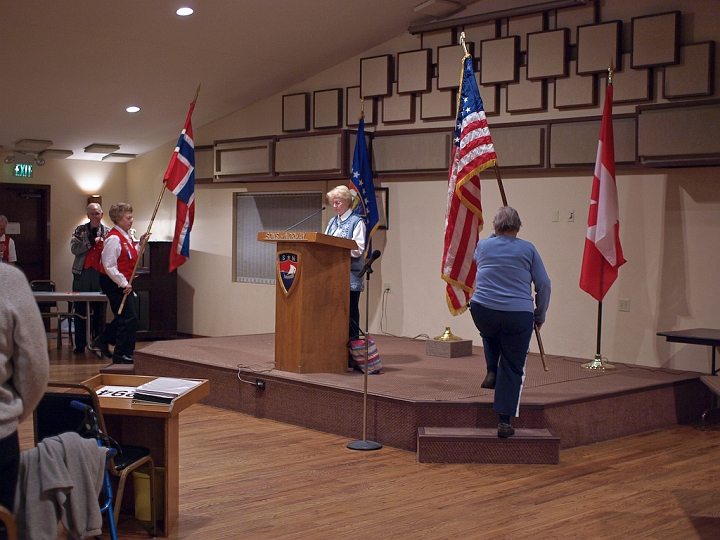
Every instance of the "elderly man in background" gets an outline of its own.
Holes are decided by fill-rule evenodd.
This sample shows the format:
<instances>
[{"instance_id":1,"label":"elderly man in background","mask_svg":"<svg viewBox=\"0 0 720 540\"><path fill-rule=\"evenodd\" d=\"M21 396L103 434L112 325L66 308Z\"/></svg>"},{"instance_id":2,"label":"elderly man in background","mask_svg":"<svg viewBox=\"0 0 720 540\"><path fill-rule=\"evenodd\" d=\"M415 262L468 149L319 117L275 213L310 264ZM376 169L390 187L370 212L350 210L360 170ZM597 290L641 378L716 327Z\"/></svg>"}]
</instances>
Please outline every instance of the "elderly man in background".
<instances>
[{"instance_id":1,"label":"elderly man in background","mask_svg":"<svg viewBox=\"0 0 720 540\"><path fill-rule=\"evenodd\" d=\"M96 203L90 203L87 208L88 222L77 227L71 237L70 246L71 252L75 257L72 268L73 278L72 291L77 292L100 292L101 257L104 241L110 229L101 223L103 211L100 205ZM91 303L92 336L98 336L102 331L104 320L104 314L105 304L101 302ZM75 322L75 354L83 354L86 347L86 329L87 319L76 317ZM86 303L78 302L75 306L75 312L83 317L87 317ZM108 357L111 357L110 350L106 346L102 352Z\"/></svg>"},{"instance_id":2,"label":"elderly man in background","mask_svg":"<svg viewBox=\"0 0 720 540\"><path fill-rule=\"evenodd\" d=\"M6 235L6 229L8 224L8 220L6 216L0 214L0 262L2 262L14 265L17 259L14 241Z\"/></svg>"}]
</instances>

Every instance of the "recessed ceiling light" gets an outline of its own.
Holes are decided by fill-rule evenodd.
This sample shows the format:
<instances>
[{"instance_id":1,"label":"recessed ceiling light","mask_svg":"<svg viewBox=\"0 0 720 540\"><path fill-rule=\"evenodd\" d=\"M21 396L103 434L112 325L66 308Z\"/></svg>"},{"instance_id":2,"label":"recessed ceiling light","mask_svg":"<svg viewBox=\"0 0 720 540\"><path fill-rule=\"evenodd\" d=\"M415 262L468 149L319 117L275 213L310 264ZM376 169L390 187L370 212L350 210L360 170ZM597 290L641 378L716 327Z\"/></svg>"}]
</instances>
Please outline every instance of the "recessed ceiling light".
<instances>
[{"instance_id":1,"label":"recessed ceiling light","mask_svg":"<svg viewBox=\"0 0 720 540\"><path fill-rule=\"evenodd\" d=\"M130 106L126 108L126 112L131 113L136 113L140 111L140 107L136 106Z\"/></svg>"},{"instance_id":2,"label":"recessed ceiling light","mask_svg":"<svg viewBox=\"0 0 720 540\"><path fill-rule=\"evenodd\" d=\"M194 10L192 8L188 7L182 7L177 10L176 13L179 16L188 16L192 14L193 14Z\"/></svg>"}]
</instances>

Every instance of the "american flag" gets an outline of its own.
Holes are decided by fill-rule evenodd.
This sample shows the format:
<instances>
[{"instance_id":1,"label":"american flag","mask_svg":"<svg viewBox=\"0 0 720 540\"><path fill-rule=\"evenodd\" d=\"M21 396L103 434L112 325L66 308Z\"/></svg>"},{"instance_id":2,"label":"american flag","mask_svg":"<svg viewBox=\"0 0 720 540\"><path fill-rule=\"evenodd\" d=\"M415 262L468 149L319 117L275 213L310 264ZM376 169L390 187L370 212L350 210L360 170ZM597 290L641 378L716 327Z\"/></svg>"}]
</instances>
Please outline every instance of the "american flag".
<instances>
[{"instance_id":1,"label":"american flag","mask_svg":"<svg viewBox=\"0 0 720 540\"><path fill-rule=\"evenodd\" d=\"M471 55L463 57L463 66L458 101L458 109L448 184L448 199L446 217L442 277L447 282L446 297L449 310L454 316L464 312L474 291L476 267L473 257L483 222L480 193L479 172L496 164L497 159L483 108L483 104L474 75Z\"/></svg>"},{"instance_id":2,"label":"american flag","mask_svg":"<svg viewBox=\"0 0 720 540\"><path fill-rule=\"evenodd\" d=\"M366 234L365 257L370 251L370 239L379 226L379 215L372 176L372 171L366 142L364 134L364 117L360 118L356 143L354 152L349 190L356 196L353 212L363 218L366 228Z\"/></svg>"},{"instance_id":3,"label":"american flag","mask_svg":"<svg viewBox=\"0 0 720 540\"><path fill-rule=\"evenodd\" d=\"M615 175L614 142L612 120L613 87L610 83L607 88L592 188L587 230L581 272L580 287L600 302L617 278L619 268L625 261L619 239L619 206Z\"/></svg>"},{"instance_id":4,"label":"american flag","mask_svg":"<svg viewBox=\"0 0 720 540\"><path fill-rule=\"evenodd\" d=\"M191 119L195 103L193 102L191 106L183 129L164 177L167 187L177 196L176 207L176 222L169 263L169 272L171 272L188 260L190 253L190 233L193 225L195 208L194 183L194 171L195 165L194 144Z\"/></svg>"}]
</instances>

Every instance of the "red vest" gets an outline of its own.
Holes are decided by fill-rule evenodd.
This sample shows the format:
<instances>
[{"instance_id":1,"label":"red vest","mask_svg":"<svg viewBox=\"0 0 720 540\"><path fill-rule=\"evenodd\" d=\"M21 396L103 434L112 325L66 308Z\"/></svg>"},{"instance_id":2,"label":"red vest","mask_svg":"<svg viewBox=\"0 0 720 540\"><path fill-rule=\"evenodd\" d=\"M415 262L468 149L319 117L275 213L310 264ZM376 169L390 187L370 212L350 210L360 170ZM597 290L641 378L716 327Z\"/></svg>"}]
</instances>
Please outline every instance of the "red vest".
<instances>
[{"instance_id":1,"label":"red vest","mask_svg":"<svg viewBox=\"0 0 720 540\"><path fill-rule=\"evenodd\" d=\"M129 281L138 255L134 243L128 241L117 229L113 228L108 234L105 240L106 240L112 236L116 236L119 238L121 245L121 251L117 261L118 270ZM101 267L101 273L106 274L104 267Z\"/></svg>"},{"instance_id":2,"label":"red vest","mask_svg":"<svg viewBox=\"0 0 720 540\"><path fill-rule=\"evenodd\" d=\"M10 241L9 237L6 233L5 235L5 239L1 241L0 240L0 244L4 245L4 251L3 255L2 262L7 263L10 255L10 250L9 252L10 247L9 245Z\"/></svg>"},{"instance_id":3,"label":"red vest","mask_svg":"<svg viewBox=\"0 0 720 540\"><path fill-rule=\"evenodd\" d=\"M84 269L92 268L98 271L102 271L101 257L103 246L103 242L99 242L94 244L87 252L84 264Z\"/></svg>"}]
</instances>

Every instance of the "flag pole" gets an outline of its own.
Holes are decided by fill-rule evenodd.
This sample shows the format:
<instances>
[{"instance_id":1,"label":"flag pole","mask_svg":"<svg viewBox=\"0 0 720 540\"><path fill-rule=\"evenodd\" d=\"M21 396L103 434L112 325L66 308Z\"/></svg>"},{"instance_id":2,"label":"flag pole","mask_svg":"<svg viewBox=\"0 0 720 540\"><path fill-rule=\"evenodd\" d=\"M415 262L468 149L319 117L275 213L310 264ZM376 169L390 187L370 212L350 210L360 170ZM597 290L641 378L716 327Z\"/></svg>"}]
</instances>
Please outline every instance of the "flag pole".
<instances>
[{"instance_id":1,"label":"flag pole","mask_svg":"<svg viewBox=\"0 0 720 540\"><path fill-rule=\"evenodd\" d=\"M148 227L140 246L138 253L128 284L132 285L141 259L147 244L151 231L152 226L167 187L167 179L163 179L163 186L161 192L157 201L151 218L149 222ZM118 315L122 313L128 294L125 293L118 310ZM192 102L193 106L196 102L200 91L201 83L197 88L195 96Z\"/></svg>"},{"instance_id":2,"label":"flag pole","mask_svg":"<svg viewBox=\"0 0 720 540\"><path fill-rule=\"evenodd\" d=\"M498 164L496 159L494 166L494 169L501 197L502 203L504 207L508 206L507 198L505 192ZM538 344L544 371L548 371L545 358L544 350L539 330L536 325L534 327L534 331ZM464 31L460 35L460 41L466 56L470 56L465 43L466 38Z\"/></svg>"},{"instance_id":3,"label":"flag pole","mask_svg":"<svg viewBox=\"0 0 720 540\"><path fill-rule=\"evenodd\" d=\"M596 353L593 361L583 364L582 367L586 369L597 370L614 370L615 366L607 362L602 362L601 347L602 313L602 301L598 301L597 335L596 338ZM612 86L612 80L614 71L612 58L611 57L610 66L608 69L608 86ZM604 265L601 269L601 277L600 281L602 284L602 275L604 272Z\"/></svg>"},{"instance_id":4,"label":"flag pole","mask_svg":"<svg viewBox=\"0 0 720 540\"><path fill-rule=\"evenodd\" d=\"M370 451L382 449L382 444L368 439L367 434L368 381L369 361L369 304L370 282L370 274L374 271L368 266L366 273L366 281L365 296L366 300L365 313L365 333L364 337L365 345L363 383L363 414L362 427L363 439L354 441L346 445L348 449L363 451ZM361 96L361 113L358 119L359 124L364 118L364 97ZM367 242L366 253L371 253L370 249L372 238ZM364 127L362 136L364 137Z\"/></svg>"},{"instance_id":5,"label":"flag pole","mask_svg":"<svg viewBox=\"0 0 720 540\"><path fill-rule=\"evenodd\" d=\"M499 167L496 160L494 167L496 177L500 193L503 206L508 206L507 200L500 172ZM460 35L460 41L464 51L465 56L470 56L465 42L466 37L464 31Z\"/></svg>"}]
</instances>

